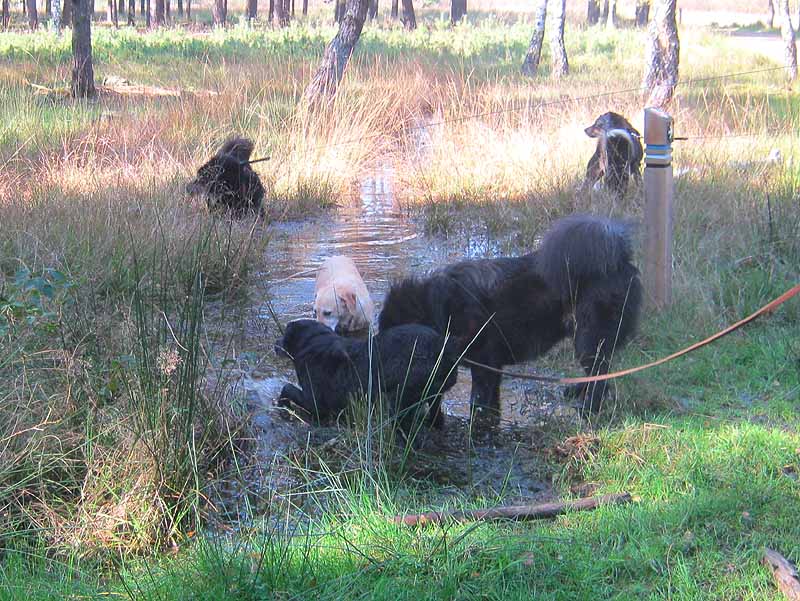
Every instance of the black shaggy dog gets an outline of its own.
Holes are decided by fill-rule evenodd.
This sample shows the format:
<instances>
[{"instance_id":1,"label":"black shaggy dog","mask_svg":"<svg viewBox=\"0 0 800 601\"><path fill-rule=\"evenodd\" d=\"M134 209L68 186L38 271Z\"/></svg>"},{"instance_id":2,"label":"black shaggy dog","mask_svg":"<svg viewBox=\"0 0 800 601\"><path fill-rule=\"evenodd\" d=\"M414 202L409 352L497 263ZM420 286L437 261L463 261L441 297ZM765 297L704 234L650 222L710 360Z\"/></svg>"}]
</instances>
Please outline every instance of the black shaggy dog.
<instances>
[{"instance_id":1,"label":"black shaggy dog","mask_svg":"<svg viewBox=\"0 0 800 601\"><path fill-rule=\"evenodd\" d=\"M264 189L259 177L248 163L254 147L253 142L248 139L235 137L226 141L214 156L198 169L197 176L186 187L187 193L194 196L204 196L207 200L209 210L228 209L237 217L261 212L264 193Z\"/></svg>"},{"instance_id":2,"label":"black shaggy dog","mask_svg":"<svg viewBox=\"0 0 800 601\"><path fill-rule=\"evenodd\" d=\"M279 404L286 405L290 402L317 419L324 419L342 411L353 396L369 393L371 375L372 390L379 391L382 400L393 413L401 417L400 423L405 433L410 433L417 417L417 407L426 410L428 423L436 427L443 425L440 411L441 395L455 384L457 376L458 344L452 339L447 341L431 328L416 324L400 326L382 331L370 340L359 340L340 336L323 324L313 319L299 319L289 323L282 338L275 345L275 353L293 360L300 387L288 384L282 389Z\"/></svg>"},{"instance_id":3,"label":"black shaggy dog","mask_svg":"<svg viewBox=\"0 0 800 601\"><path fill-rule=\"evenodd\" d=\"M587 166L584 188L590 188L602 179L604 186L621 198L625 195L631 176L637 181L641 179L640 166L643 155L642 145L640 141L641 135L623 116L612 112L607 112L596 119L593 125L585 129L585 133L592 138L597 138L596 149Z\"/></svg>"},{"instance_id":4,"label":"black shaggy dog","mask_svg":"<svg viewBox=\"0 0 800 601\"><path fill-rule=\"evenodd\" d=\"M577 215L558 220L547 232L539 249L522 257L464 261L441 269L424 279L407 279L394 284L386 296L379 322L381 331L408 323L425 324L442 333L448 331L467 346L465 358L495 368L532 359L544 353L564 337L573 336L576 355L586 373L591 375L607 373L614 348L626 342L635 333L642 297L638 269L633 264L629 232L624 224L600 217ZM495 414L499 409L499 387L501 375L471 364L472 381L471 400L474 410ZM574 387L569 392L581 399L583 408L595 412L600 409L606 386L603 382Z\"/></svg>"}]
</instances>

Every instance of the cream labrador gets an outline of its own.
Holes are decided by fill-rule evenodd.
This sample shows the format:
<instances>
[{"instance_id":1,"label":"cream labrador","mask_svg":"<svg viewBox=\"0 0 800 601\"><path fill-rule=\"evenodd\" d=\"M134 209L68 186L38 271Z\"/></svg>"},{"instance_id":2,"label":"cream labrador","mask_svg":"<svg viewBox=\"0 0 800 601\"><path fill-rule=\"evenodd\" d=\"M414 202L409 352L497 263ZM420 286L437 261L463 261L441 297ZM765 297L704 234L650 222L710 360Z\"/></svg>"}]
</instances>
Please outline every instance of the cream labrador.
<instances>
[{"instance_id":1,"label":"cream labrador","mask_svg":"<svg viewBox=\"0 0 800 601\"><path fill-rule=\"evenodd\" d=\"M367 329L372 324L374 317L374 306L364 282L354 262L346 256L334 256L325 260L318 271L315 288L314 317L338 333L344 334Z\"/></svg>"}]
</instances>

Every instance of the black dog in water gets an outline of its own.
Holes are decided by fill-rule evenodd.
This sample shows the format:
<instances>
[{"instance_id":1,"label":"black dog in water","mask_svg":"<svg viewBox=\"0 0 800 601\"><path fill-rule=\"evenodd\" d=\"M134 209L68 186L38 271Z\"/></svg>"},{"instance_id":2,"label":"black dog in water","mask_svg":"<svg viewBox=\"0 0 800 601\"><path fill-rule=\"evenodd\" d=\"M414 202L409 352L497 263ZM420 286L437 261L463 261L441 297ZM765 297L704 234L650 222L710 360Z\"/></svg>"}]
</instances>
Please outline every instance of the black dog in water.
<instances>
[{"instance_id":1,"label":"black dog in water","mask_svg":"<svg viewBox=\"0 0 800 601\"><path fill-rule=\"evenodd\" d=\"M590 188L602 178L604 186L620 198L625 195L630 178L633 177L637 182L641 180L640 167L644 152L640 141L641 135L623 116L612 112L607 112L596 119L593 125L585 129L585 133L592 138L597 138L596 149L587 166L584 188Z\"/></svg>"},{"instance_id":2,"label":"black dog in water","mask_svg":"<svg viewBox=\"0 0 800 601\"><path fill-rule=\"evenodd\" d=\"M573 336L576 355L588 375L607 373L614 348L626 342L634 334L641 303L642 292L637 268L633 264L628 228L621 223L600 217L577 215L557 221L546 234L539 249L522 257L463 261L437 271L425 279L407 279L394 284L387 295L379 319L380 331L408 323L427 324L441 333L448 331L467 345L465 358L495 368L532 359L544 353L564 337ZM471 364L472 381L471 400L474 410L499 411L499 387L501 375ZM582 400L584 409L599 411L607 385L602 382L574 387L570 392Z\"/></svg>"},{"instance_id":3,"label":"black dog in water","mask_svg":"<svg viewBox=\"0 0 800 601\"><path fill-rule=\"evenodd\" d=\"M418 324L400 326L382 331L370 340L359 340L340 336L323 324L313 319L299 319L289 323L282 338L275 345L275 353L293 360L300 387L288 384L282 389L279 404L286 406L290 402L317 419L324 419L343 410L353 396L369 394L371 384L375 400L380 397L392 414L400 416L400 424L407 434L412 432L419 409L427 413L427 422L436 427L443 425L440 409L441 395L456 383L459 354L455 340L447 340L430 328Z\"/></svg>"},{"instance_id":4,"label":"black dog in water","mask_svg":"<svg viewBox=\"0 0 800 601\"><path fill-rule=\"evenodd\" d=\"M194 196L206 196L209 210L228 209L237 217L261 212L264 195L264 189L259 177L248 163L254 147L253 142L248 139L235 137L226 141L215 155L198 170L196 178L186 185L187 193Z\"/></svg>"}]
</instances>

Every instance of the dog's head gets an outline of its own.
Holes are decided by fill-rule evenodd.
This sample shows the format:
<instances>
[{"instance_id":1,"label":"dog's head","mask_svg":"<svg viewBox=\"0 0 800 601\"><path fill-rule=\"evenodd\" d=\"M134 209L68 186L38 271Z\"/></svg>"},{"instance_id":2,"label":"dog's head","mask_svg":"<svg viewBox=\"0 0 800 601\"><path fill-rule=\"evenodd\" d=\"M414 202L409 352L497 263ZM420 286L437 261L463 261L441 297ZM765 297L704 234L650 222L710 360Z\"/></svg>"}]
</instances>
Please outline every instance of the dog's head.
<instances>
[{"instance_id":1,"label":"dog's head","mask_svg":"<svg viewBox=\"0 0 800 601\"><path fill-rule=\"evenodd\" d=\"M231 206L246 205L245 197L254 192L250 190L252 177L256 177L248 162L253 149L253 143L249 140L242 138L232 138L224 143L217 153L208 161L198 169L197 175L186 187L186 192L192 196L204 196L216 202Z\"/></svg>"},{"instance_id":2,"label":"dog's head","mask_svg":"<svg viewBox=\"0 0 800 601\"><path fill-rule=\"evenodd\" d=\"M332 330L323 324L315 320L306 318L301 318L289 322L286 326L282 337L274 344L274 351L278 356L294 360L303 348L306 348L313 339L320 336L328 336L333 335Z\"/></svg>"},{"instance_id":3,"label":"dog's head","mask_svg":"<svg viewBox=\"0 0 800 601\"><path fill-rule=\"evenodd\" d=\"M587 136L594 138L604 137L614 130L623 130L636 137L640 137L639 132L623 116L613 112L607 112L597 118L593 124L584 130Z\"/></svg>"},{"instance_id":4,"label":"dog's head","mask_svg":"<svg viewBox=\"0 0 800 601\"><path fill-rule=\"evenodd\" d=\"M319 291L315 297L314 308L314 315L315 319L340 334L345 334L355 332L364 329L363 324L370 321L355 292L348 290L337 290L332 286Z\"/></svg>"}]
</instances>

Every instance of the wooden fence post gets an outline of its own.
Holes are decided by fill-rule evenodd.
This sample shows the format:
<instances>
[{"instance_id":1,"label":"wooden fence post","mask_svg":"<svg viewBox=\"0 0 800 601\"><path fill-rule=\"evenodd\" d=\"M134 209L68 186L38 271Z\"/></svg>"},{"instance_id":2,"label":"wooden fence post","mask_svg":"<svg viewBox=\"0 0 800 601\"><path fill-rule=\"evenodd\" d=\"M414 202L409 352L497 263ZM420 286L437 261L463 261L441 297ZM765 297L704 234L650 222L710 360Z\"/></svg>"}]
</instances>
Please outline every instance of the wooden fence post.
<instances>
[{"instance_id":1,"label":"wooden fence post","mask_svg":"<svg viewBox=\"0 0 800 601\"><path fill-rule=\"evenodd\" d=\"M673 193L673 173L671 164L673 133L673 119L666 113L656 108L646 108L644 112L645 168L644 174L645 196L645 208L646 250L644 279L649 302L658 309L666 307L671 303L672 289L672 255L673 221L672 201Z\"/></svg>"}]
</instances>

